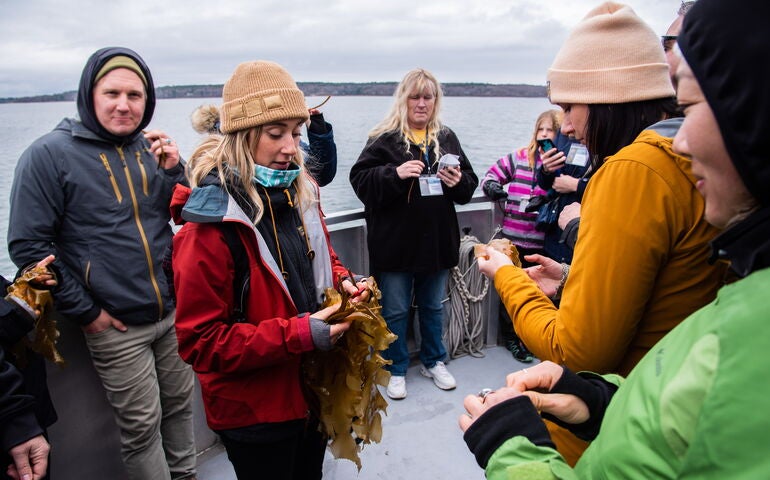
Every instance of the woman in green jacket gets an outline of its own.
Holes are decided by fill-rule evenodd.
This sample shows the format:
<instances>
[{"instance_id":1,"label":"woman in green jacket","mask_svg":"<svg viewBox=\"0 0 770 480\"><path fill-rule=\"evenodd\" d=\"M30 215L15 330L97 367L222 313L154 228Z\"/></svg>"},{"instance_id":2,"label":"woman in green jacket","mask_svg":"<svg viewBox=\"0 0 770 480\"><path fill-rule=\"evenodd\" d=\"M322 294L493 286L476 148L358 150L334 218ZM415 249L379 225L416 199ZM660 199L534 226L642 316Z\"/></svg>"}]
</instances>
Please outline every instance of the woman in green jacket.
<instances>
[{"instance_id":1,"label":"woman in green jacket","mask_svg":"<svg viewBox=\"0 0 770 480\"><path fill-rule=\"evenodd\" d=\"M715 257L728 259L740 280L719 290L717 298L670 332L643 358L624 382L619 376L576 373L550 362L509 375L507 387L480 397L470 396L464 401L468 414L460 419L467 443L490 478L766 478L770 469L770 418L764 412L770 392L766 377L770 344L770 305L765 297L770 290L770 166L765 138L770 122L767 112L770 102L764 82L770 73L770 32L764 27L770 19L770 5L760 0L743 0L740 8L717 0L699 0L685 18L678 42L684 58L677 71L678 102L687 116L673 143L676 151L691 157L698 190L705 197L707 221L725 230L713 243ZM593 442L572 471L553 445L537 411Z\"/></svg>"}]
</instances>

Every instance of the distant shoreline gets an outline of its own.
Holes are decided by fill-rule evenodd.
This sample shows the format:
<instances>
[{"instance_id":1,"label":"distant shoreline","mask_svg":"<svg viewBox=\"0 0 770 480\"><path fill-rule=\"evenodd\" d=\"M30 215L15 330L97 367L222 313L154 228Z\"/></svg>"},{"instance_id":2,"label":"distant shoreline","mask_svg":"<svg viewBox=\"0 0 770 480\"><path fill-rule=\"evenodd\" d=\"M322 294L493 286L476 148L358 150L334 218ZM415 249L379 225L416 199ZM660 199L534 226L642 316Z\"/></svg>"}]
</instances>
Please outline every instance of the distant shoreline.
<instances>
[{"instance_id":1,"label":"distant shoreline","mask_svg":"<svg viewBox=\"0 0 770 480\"><path fill-rule=\"evenodd\" d=\"M546 86L515 84L457 83L444 83L443 88L445 96L482 97L546 97ZM338 83L316 82L298 82L298 86L306 96L392 96L398 82ZM156 87L155 91L157 99L190 98L216 98L222 95L222 85L184 85ZM0 98L0 103L31 103L69 101L75 101L77 91L68 91L63 93L33 96Z\"/></svg>"}]
</instances>

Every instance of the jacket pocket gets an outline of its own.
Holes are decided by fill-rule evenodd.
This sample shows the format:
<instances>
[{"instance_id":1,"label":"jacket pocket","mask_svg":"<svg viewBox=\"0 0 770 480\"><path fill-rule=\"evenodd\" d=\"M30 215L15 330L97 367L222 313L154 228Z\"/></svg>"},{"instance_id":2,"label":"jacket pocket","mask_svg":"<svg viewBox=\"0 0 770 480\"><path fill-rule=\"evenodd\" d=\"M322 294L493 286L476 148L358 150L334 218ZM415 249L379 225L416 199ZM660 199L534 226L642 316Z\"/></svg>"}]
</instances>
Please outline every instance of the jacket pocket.
<instances>
[{"instance_id":1,"label":"jacket pocket","mask_svg":"<svg viewBox=\"0 0 770 480\"><path fill-rule=\"evenodd\" d=\"M100 153L100 158L105 168L106 169L118 203L122 203L122 195L119 188L111 167L109 161L104 153Z\"/></svg>"}]
</instances>

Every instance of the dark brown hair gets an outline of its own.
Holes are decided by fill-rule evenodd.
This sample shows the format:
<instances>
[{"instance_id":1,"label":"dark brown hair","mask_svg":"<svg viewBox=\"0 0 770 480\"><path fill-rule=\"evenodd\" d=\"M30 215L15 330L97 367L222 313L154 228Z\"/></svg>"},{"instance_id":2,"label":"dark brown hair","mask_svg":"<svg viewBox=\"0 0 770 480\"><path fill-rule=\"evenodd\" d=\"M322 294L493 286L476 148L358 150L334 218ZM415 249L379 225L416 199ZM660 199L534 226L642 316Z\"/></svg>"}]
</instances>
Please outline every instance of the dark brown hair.
<instances>
[{"instance_id":1,"label":"dark brown hair","mask_svg":"<svg viewBox=\"0 0 770 480\"><path fill-rule=\"evenodd\" d=\"M674 96L665 98L617 104L590 104L586 128L586 144L592 156L593 171L599 168L609 156L614 155L622 148L632 143L642 130L663 119L680 116Z\"/></svg>"}]
</instances>

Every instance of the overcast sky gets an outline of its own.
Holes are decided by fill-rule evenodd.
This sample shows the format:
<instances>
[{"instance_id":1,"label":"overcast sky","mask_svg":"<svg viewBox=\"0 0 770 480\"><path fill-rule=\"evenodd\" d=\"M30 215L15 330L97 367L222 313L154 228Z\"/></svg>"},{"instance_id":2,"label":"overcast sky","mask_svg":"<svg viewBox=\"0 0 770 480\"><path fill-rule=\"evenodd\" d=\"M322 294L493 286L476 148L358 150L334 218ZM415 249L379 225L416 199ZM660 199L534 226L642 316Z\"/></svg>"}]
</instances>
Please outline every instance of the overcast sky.
<instances>
[{"instance_id":1,"label":"overcast sky","mask_svg":"<svg viewBox=\"0 0 770 480\"><path fill-rule=\"evenodd\" d=\"M125 46L136 50L150 66L156 85L223 84L239 62L266 58L282 64L299 81L353 82L372 81L399 81L408 70L419 66L431 70L441 82L521 83L544 84L546 70L569 31L599 0L360 0L67 0L0 0L0 98L53 93L76 89L82 68L89 55L102 46ZM634 9L658 34L663 34L675 16L680 0L627 0Z\"/></svg>"}]
</instances>

